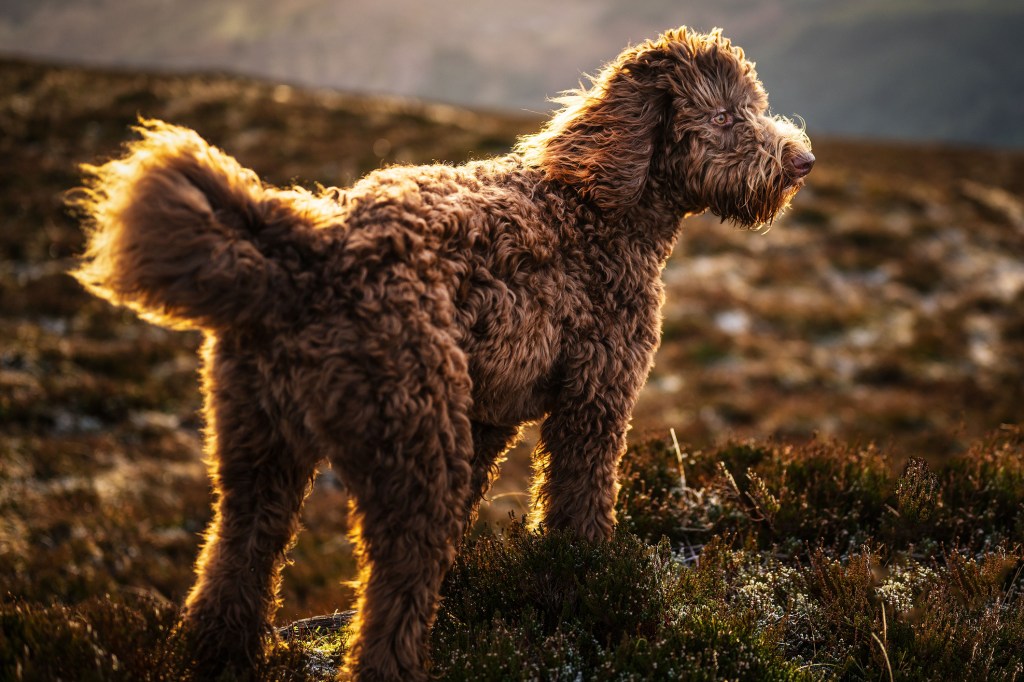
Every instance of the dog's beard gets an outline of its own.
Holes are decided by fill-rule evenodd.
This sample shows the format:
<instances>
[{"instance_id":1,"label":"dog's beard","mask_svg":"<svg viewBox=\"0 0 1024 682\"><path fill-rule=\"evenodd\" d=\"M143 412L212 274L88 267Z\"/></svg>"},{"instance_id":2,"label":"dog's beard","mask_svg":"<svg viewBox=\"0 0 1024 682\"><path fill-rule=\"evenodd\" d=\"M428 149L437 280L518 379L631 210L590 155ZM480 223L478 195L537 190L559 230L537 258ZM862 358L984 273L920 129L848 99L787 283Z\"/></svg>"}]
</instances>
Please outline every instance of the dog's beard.
<instances>
[{"instance_id":1,"label":"dog's beard","mask_svg":"<svg viewBox=\"0 0 1024 682\"><path fill-rule=\"evenodd\" d=\"M771 225L778 216L786 210L793 198L803 186L803 180L790 181L779 174L766 177L754 178L737 192L725 192L713 197L709 203L710 211L715 215L740 227L751 230L760 230Z\"/></svg>"}]
</instances>

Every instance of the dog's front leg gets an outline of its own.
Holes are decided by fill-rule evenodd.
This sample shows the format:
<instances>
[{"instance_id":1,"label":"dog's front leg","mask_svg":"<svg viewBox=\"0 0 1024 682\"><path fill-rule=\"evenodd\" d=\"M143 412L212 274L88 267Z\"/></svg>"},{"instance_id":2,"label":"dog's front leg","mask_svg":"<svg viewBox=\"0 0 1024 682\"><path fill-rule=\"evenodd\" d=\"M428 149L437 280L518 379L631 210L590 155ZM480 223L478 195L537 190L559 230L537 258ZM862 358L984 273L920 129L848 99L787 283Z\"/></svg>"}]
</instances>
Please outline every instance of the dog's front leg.
<instances>
[{"instance_id":1,"label":"dog's front leg","mask_svg":"<svg viewBox=\"0 0 1024 682\"><path fill-rule=\"evenodd\" d=\"M618 358L604 358L602 373L581 371L578 379L568 382L558 405L542 424L540 441L534 456L533 510L548 529L570 528L588 541L609 538L615 522L614 505L618 490L617 473L618 463L625 450L628 425L638 392L646 374L647 362L628 364Z\"/></svg>"}]
</instances>

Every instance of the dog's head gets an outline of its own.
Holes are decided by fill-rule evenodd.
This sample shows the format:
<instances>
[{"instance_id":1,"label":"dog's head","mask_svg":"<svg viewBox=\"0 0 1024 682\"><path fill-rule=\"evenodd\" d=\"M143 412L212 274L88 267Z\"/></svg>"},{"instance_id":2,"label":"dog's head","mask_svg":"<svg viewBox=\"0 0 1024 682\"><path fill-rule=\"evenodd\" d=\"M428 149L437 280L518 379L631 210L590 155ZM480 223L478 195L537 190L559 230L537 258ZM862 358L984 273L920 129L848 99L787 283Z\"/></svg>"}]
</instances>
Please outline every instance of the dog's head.
<instances>
[{"instance_id":1,"label":"dog's head","mask_svg":"<svg viewBox=\"0 0 1024 682\"><path fill-rule=\"evenodd\" d=\"M665 204L680 214L707 210L743 226L756 227L772 221L798 191L814 162L807 134L789 120L769 115L767 97L751 62L717 30L705 35L681 28L626 50L600 72L588 89L581 88L558 100L564 105L540 133L521 139L518 149L526 162L544 170L547 178L572 185L606 214L619 217L643 201Z\"/></svg>"}]
</instances>

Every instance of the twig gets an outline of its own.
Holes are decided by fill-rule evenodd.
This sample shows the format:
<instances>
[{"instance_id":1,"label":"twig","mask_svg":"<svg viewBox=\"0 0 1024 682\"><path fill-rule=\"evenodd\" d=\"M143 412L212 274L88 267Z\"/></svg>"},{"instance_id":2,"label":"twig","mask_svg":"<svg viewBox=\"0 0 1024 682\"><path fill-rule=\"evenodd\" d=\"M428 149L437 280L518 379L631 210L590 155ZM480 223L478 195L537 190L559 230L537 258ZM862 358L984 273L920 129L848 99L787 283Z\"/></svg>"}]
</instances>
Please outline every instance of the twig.
<instances>
[{"instance_id":1,"label":"twig","mask_svg":"<svg viewBox=\"0 0 1024 682\"><path fill-rule=\"evenodd\" d=\"M487 497L490 502L509 497L529 497L531 493L520 491L510 491Z\"/></svg>"},{"instance_id":2,"label":"twig","mask_svg":"<svg viewBox=\"0 0 1024 682\"><path fill-rule=\"evenodd\" d=\"M676 434L673 428L670 427L670 432L676 456L678 467L678 471L681 484L681 490L685 491L687 488L687 483L684 468L683 457Z\"/></svg>"},{"instance_id":3,"label":"twig","mask_svg":"<svg viewBox=\"0 0 1024 682\"><path fill-rule=\"evenodd\" d=\"M322 634L328 634L342 630L352 621L356 614L356 610L349 610L343 612L313 617L296 621L286 626L277 629L278 636L287 641L317 633Z\"/></svg>"},{"instance_id":4,"label":"twig","mask_svg":"<svg viewBox=\"0 0 1024 682\"><path fill-rule=\"evenodd\" d=\"M877 642L881 649L887 668L890 682L894 681L893 673L887 651L887 646L883 642L883 640L878 637L876 633L872 632L870 633L872 638ZM883 631L883 638L887 644L887 622L884 602L881 606L882 611Z\"/></svg>"}]
</instances>

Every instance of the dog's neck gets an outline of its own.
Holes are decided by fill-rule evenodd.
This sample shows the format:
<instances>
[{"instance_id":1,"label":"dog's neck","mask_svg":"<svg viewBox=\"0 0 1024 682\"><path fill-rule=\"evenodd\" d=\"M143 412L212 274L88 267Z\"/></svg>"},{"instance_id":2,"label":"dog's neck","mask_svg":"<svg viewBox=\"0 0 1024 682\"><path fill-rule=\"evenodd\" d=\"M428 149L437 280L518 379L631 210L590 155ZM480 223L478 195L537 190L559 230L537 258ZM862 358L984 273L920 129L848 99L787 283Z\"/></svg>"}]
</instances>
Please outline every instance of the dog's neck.
<instances>
[{"instance_id":1,"label":"dog's neck","mask_svg":"<svg viewBox=\"0 0 1024 682\"><path fill-rule=\"evenodd\" d=\"M651 178L636 205L625 212L619 220L623 229L635 238L642 235L663 262L668 258L680 236L684 219L704 212L707 208L692 205L676 192L672 192L670 188L659 182L657 178Z\"/></svg>"},{"instance_id":2,"label":"dog's neck","mask_svg":"<svg viewBox=\"0 0 1024 682\"><path fill-rule=\"evenodd\" d=\"M664 263L672 253L681 231L683 216L679 215L673 217L641 205L632 210L620 220L622 230L635 242L640 241L645 242L648 248L656 254L659 261Z\"/></svg>"},{"instance_id":3,"label":"dog's neck","mask_svg":"<svg viewBox=\"0 0 1024 682\"><path fill-rule=\"evenodd\" d=\"M662 264L670 255L679 237L683 218L703 212L707 207L692 206L677 192L673 193L657 176L650 178L635 204L618 210L604 209L583 196L580 188L573 184L558 180L545 180L540 169L523 167L521 157L514 154L506 157L508 162L529 183L544 183L555 190L554 195L561 197L557 213L575 213L576 222L588 225L588 229L605 235L604 243L619 243L616 237L622 237L629 243L642 246L654 254Z\"/></svg>"}]
</instances>

